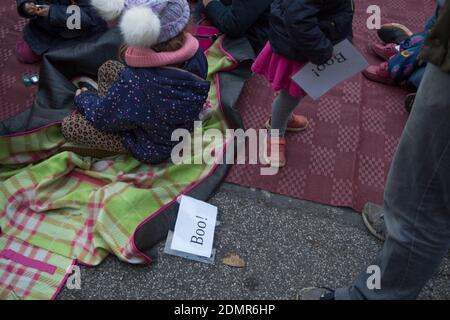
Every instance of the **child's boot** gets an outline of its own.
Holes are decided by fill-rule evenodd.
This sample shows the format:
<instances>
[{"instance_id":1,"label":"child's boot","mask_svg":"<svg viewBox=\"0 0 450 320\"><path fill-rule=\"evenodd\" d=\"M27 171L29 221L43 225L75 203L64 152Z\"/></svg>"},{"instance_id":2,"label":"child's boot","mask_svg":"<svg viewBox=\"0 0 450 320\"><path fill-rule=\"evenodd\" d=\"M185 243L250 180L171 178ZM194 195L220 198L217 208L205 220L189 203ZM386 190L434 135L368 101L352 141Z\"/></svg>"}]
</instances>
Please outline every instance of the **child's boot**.
<instances>
[{"instance_id":1,"label":"child's boot","mask_svg":"<svg viewBox=\"0 0 450 320\"><path fill-rule=\"evenodd\" d=\"M373 81L386 84L393 85L394 83L391 78L388 71L388 64L389 63L385 62L379 65L373 65L369 67L365 70L363 72L364 76L370 80Z\"/></svg>"},{"instance_id":2,"label":"child's boot","mask_svg":"<svg viewBox=\"0 0 450 320\"><path fill-rule=\"evenodd\" d=\"M264 155L266 161L271 167L278 168L283 168L286 164L286 159L285 150L286 142L285 138L281 137L273 137L267 136L266 141L266 149ZM275 150L278 149L278 151Z\"/></svg>"},{"instance_id":3,"label":"child's boot","mask_svg":"<svg viewBox=\"0 0 450 320\"><path fill-rule=\"evenodd\" d=\"M387 61L388 60L393 56L398 53L398 52L396 48L396 44L388 44L384 45L382 44L376 43L371 46L372 51L378 56L383 59Z\"/></svg>"}]
</instances>

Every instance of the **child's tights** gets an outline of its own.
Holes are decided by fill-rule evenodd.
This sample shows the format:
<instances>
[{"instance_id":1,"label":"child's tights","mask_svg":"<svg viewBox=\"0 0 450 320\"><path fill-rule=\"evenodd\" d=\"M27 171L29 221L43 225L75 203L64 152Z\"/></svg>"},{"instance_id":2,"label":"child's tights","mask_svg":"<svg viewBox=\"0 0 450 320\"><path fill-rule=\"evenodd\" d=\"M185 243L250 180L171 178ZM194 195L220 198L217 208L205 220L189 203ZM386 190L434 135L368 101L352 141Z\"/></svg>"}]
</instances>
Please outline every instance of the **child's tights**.
<instances>
[{"instance_id":1,"label":"child's tights","mask_svg":"<svg viewBox=\"0 0 450 320\"><path fill-rule=\"evenodd\" d=\"M302 99L301 97L294 97L290 95L288 90L282 89L279 95L275 100L272 107L272 114L271 125L272 129L279 129L279 136L282 137L285 135L288 123L292 116L293 112L296 108Z\"/></svg>"}]
</instances>

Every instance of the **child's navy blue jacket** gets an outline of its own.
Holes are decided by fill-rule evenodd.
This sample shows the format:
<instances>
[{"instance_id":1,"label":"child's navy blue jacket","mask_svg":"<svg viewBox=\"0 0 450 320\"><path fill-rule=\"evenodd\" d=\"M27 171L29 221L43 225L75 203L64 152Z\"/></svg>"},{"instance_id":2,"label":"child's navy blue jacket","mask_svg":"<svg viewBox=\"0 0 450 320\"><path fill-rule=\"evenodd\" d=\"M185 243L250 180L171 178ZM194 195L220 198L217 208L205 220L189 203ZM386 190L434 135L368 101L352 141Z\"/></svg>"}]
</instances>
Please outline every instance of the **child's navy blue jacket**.
<instances>
[{"instance_id":1,"label":"child's navy blue jacket","mask_svg":"<svg viewBox=\"0 0 450 320\"><path fill-rule=\"evenodd\" d=\"M119 133L123 138L123 144L134 157L144 163L157 164L166 160L170 157L172 149L178 142L171 142L172 133L177 129L193 130L195 121L197 121L209 94L210 84L206 79L208 68L206 58L203 52L200 48L194 57L185 63L182 69L166 67L156 68L134 68L126 67L121 73L119 78L112 86L104 99L96 94L87 92L76 97L75 103L79 111L98 129L105 132Z\"/></svg>"},{"instance_id":2,"label":"child's navy blue jacket","mask_svg":"<svg viewBox=\"0 0 450 320\"><path fill-rule=\"evenodd\" d=\"M309 61L318 65L326 63L332 56L334 45L347 38L352 39L352 24L354 12L354 4L353 0L274 0L271 9L269 40L273 51L289 59L301 62L305 62Z\"/></svg>"},{"instance_id":3,"label":"child's navy blue jacket","mask_svg":"<svg viewBox=\"0 0 450 320\"><path fill-rule=\"evenodd\" d=\"M257 54L259 54L266 44L268 40L270 10L270 6L273 0L221 0L210 2L205 9L201 0L198 3L199 9L204 10L211 23L224 33L231 37L239 37L246 36Z\"/></svg>"},{"instance_id":4,"label":"child's navy blue jacket","mask_svg":"<svg viewBox=\"0 0 450 320\"><path fill-rule=\"evenodd\" d=\"M69 0L53 0L49 1L41 0L16 0L19 14L23 17L31 19L25 28L23 34L24 39L36 54L41 55L50 50L59 48L68 45L72 45L82 41L87 38L104 32L108 29L106 22L100 18L96 11L90 4L90 0L79 0L75 1L76 5L81 9L81 29L70 30L67 26L67 21L72 13L67 13L67 9L73 2ZM24 5L28 2L33 2L37 4L50 4L50 8L48 17L29 17L24 10Z\"/></svg>"}]
</instances>

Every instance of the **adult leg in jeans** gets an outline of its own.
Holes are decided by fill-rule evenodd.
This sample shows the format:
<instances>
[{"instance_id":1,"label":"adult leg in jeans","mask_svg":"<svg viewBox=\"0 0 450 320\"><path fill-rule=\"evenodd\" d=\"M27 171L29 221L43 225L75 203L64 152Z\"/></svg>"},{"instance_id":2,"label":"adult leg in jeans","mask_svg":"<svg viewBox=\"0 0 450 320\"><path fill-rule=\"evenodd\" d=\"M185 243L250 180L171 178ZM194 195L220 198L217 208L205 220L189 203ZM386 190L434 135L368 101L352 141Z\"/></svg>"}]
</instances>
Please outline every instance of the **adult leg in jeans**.
<instances>
[{"instance_id":1,"label":"adult leg in jeans","mask_svg":"<svg viewBox=\"0 0 450 320\"><path fill-rule=\"evenodd\" d=\"M428 64L424 77L418 92L414 107L405 129L389 175L385 193L385 217L388 234L383 250L373 264L381 267L381 289L368 289L367 281L371 274L362 271L351 288L338 289L335 293L335 299L415 299L428 280L433 276L450 247L450 74L445 73L432 64Z\"/></svg>"}]
</instances>

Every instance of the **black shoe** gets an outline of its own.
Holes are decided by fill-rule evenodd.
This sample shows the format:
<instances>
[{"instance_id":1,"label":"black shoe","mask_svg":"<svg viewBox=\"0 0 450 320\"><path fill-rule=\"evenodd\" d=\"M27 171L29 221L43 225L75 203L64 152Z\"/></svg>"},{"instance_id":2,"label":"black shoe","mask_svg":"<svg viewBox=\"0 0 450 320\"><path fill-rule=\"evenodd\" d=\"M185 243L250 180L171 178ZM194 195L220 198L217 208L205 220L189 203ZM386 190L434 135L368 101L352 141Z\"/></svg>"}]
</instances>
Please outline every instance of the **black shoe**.
<instances>
[{"instance_id":1,"label":"black shoe","mask_svg":"<svg viewBox=\"0 0 450 320\"><path fill-rule=\"evenodd\" d=\"M405 108L408 113L411 113L415 100L416 96L416 93L410 93L412 94L408 94L405 99Z\"/></svg>"},{"instance_id":2,"label":"black shoe","mask_svg":"<svg viewBox=\"0 0 450 320\"><path fill-rule=\"evenodd\" d=\"M298 300L305 300L330 301L335 300L335 295L334 290L327 288L309 287L311 288L305 288L300 291L298 295Z\"/></svg>"},{"instance_id":3,"label":"black shoe","mask_svg":"<svg viewBox=\"0 0 450 320\"><path fill-rule=\"evenodd\" d=\"M400 24L394 23L390 23L382 26L381 27L378 31L378 35L381 40L385 43L387 44L391 43L400 44L405 40L413 35L413 33L406 27Z\"/></svg>"}]
</instances>

